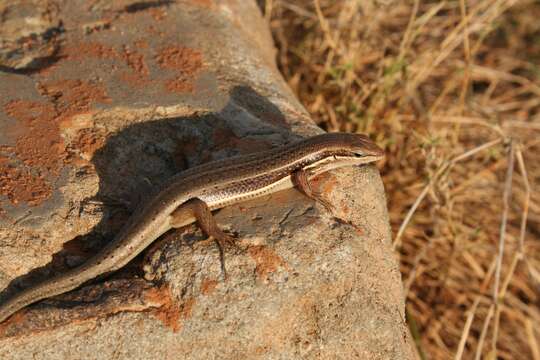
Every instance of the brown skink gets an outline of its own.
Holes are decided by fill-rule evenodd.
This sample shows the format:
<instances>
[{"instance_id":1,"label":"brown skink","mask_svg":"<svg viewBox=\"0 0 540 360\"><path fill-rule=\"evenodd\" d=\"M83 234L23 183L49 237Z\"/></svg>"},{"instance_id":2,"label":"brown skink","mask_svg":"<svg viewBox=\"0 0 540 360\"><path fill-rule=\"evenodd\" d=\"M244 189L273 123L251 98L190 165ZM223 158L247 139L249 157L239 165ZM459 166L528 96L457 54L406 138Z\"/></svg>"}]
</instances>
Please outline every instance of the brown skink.
<instances>
[{"instance_id":1,"label":"brown skink","mask_svg":"<svg viewBox=\"0 0 540 360\"><path fill-rule=\"evenodd\" d=\"M121 268L141 252L160 236L170 229L184 226L197 221L203 232L221 242L231 242L232 238L220 230L210 211L289 188L296 187L306 195L329 208L330 204L311 188L309 179L318 174L337 168L374 162L384 157L383 151L366 136L360 134L330 133L312 137L292 144L262 152L215 161L192 168L173 176L156 196L137 211L112 241L97 254L81 265L14 295L0 306L0 323L20 309L37 301L69 291L98 276Z\"/></svg>"}]
</instances>

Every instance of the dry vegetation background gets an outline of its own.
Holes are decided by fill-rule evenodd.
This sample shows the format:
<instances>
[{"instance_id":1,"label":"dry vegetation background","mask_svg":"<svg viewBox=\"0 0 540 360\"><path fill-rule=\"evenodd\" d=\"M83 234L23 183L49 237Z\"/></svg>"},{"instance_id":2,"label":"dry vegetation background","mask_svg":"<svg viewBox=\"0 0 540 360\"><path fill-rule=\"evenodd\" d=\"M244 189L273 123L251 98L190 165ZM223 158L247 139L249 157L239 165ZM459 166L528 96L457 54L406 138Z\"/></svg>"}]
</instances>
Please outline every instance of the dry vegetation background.
<instances>
[{"instance_id":1,"label":"dry vegetation background","mask_svg":"<svg viewBox=\"0 0 540 360\"><path fill-rule=\"evenodd\" d=\"M387 150L387 158L381 168L387 192L396 252L400 262L406 296L407 320L420 357L426 359L540 359L540 194L537 190L540 183L540 2L500 0L414 1L334 0L267 0L263 6L278 46L278 63L291 87L321 126L330 131L366 132Z\"/></svg>"}]
</instances>

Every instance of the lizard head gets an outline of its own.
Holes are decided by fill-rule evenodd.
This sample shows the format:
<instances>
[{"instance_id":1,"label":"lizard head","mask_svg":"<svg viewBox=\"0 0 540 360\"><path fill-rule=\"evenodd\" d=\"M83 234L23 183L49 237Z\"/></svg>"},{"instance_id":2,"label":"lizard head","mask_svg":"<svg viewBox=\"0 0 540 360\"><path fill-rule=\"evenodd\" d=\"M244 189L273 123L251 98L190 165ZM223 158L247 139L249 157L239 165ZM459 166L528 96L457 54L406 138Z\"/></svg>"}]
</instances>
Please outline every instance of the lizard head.
<instances>
[{"instance_id":1,"label":"lizard head","mask_svg":"<svg viewBox=\"0 0 540 360\"><path fill-rule=\"evenodd\" d=\"M317 174L341 167L368 164L383 159L385 155L383 150L378 146L368 137L362 134L340 133L327 133L308 139L319 147L324 148L322 159L320 156L317 160L305 167L306 170L310 170L312 174Z\"/></svg>"},{"instance_id":2,"label":"lizard head","mask_svg":"<svg viewBox=\"0 0 540 360\"><path fill-rule=\"evenodd\" d=\"M350 157L358 159L358 164L377 161L383 159L385 155L384 151L367 136L362 134L340 133L336 133L341 139L340 145L344 148L346 157Z\"/></svg>"}]
</instances>

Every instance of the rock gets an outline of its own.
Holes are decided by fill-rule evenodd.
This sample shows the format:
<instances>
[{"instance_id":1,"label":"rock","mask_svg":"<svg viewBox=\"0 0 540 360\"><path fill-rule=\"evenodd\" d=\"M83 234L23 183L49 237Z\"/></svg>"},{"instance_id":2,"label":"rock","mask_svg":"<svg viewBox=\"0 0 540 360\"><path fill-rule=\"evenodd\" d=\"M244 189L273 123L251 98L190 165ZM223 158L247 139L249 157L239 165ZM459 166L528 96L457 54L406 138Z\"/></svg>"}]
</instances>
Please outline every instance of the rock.
<instances>
[{"instance_id":1,"label":"rock","mask_svg":"<svg viewBox=\"0 0 540 360\"><path fill-rule=\"evenodd\" d=\"M276 69L270 35L254 1L123 1L70 1L57 6L36 1L36 8L27 8L43 27L29 30L54 52L35 55L40 61L3 62L5 69L0 75L0 279L0 302L19 291L85 260L115 236L138 203L175 173L203 162L278 146L320 132L291 92ZM236 235L238 246L223 253L228 277L224 276L219 251L194 225L166 234L125 268L105 278L97 279L76 290L27 307L0 325L0 359L54 359L243 358L258 359L333 358L405 359L414 357L404 318L404 305L399 272L391 251L389 226L383 187L375 166L341 170L320 176L314 183L337 208L332 214L292 189L224 209L217 214L218 224ZM0 33L22 34L21 12L8 11L2 19ZM52 39L42 35L50 28L61 28ZM20 7L22 3L10 2L9 7ZM0 54L9 52L4 42Z\"/></svg>"}]
</instances>

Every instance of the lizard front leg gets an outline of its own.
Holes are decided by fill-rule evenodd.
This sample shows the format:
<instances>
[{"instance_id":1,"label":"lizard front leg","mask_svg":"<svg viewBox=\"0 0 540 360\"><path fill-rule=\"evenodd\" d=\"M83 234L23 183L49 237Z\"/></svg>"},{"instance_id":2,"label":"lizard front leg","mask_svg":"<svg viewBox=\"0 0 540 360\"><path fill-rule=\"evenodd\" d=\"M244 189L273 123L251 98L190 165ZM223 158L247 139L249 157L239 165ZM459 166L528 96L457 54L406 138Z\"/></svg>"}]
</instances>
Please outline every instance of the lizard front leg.
<instances>
[{"instance_id":1,"label":"lizard front leg","mask_svg":"<svg viewBox=\"0 0 540 360\"><path fill-rule=\"evenodd\" d=\"M292 181L299 191L308 197L323 205L328 211L332 213L334 209L334 207L328 200L324 199L321 192L314 190L311 186L309 179L308 173L300 168L291 174Z\"/></svg>"}]
</instances>

